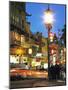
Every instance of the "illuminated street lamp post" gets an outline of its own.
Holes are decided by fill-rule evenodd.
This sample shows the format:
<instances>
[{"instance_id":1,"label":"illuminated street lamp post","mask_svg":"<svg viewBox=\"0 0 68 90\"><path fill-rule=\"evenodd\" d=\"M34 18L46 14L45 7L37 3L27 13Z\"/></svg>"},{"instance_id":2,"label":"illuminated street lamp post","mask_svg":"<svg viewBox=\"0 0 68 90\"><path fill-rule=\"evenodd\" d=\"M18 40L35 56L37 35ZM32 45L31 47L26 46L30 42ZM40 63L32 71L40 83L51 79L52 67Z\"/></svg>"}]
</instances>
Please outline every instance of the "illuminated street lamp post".
<instances>
[{"instance_id":1,"label":"illuminated street lamp post","mask_svg":"<svg viewBox=\"0 0 68 90\"><path fill-rule=\"evenodd\" d=\"M52 25L54 21L54 17L52 9L51 11L48 4L48 8L44 13L44 17L43 17L45 25L48 31L48 79L50 76L50 71L49 70L50 66L50 62L49 49L50 51L49 47L50 37L49 36L51 28L52 30Z\"/></svg>"}]
</instances>

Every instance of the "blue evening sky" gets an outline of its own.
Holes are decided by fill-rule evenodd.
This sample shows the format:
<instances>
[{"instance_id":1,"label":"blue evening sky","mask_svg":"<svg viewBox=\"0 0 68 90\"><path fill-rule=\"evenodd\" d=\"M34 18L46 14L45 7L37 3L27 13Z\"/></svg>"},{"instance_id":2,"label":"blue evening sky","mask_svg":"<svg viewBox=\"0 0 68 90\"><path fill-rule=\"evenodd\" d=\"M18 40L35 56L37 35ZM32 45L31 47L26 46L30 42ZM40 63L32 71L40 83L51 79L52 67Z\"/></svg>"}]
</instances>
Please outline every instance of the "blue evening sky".
<instances>
[{"instance_id":1,"label":"blue evening sky","mask_svg":"<svg viewBox=\"0 0 68 90\"><path fill-rule=\"evenodd\" d=\"M34 33L38 31L43 33L41 34L45 37L47 37L47 30L43 22L42 16L43 16L45 10L47 10L48 6L48 4L40 3L26 3L26 11L28 14L32 14L33 15L28 17L28 21L31 23L30 28L30 30ZM63 27L65 23L65 5L55 4L50 4L50 8L54 13L54 15L55 21L52 27L52 31L51 29L52 32L57 34L58 37L58 32L59 28L61 30Z\"/></svg>"}]
</instances>

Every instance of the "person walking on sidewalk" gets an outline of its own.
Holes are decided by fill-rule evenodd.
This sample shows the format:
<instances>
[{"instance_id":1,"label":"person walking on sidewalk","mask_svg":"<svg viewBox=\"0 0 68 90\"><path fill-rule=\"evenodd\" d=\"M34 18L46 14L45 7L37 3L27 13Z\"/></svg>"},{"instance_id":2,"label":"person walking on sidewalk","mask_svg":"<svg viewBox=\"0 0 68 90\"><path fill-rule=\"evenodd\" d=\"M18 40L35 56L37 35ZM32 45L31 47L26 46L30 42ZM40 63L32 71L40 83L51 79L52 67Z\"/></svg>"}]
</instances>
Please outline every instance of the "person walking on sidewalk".
<instances>
[{"instance_id":1,"label":"person walking on sidewalk","mask_svg":"<svg viewBox=\"0 0 68 90\"><path fill-rule=\"evenodd\" d=\"M59 63L56 63L55 68L55 70L56 80L59 80L60 78L60 67Z\"/></svg>"}]
</instances>

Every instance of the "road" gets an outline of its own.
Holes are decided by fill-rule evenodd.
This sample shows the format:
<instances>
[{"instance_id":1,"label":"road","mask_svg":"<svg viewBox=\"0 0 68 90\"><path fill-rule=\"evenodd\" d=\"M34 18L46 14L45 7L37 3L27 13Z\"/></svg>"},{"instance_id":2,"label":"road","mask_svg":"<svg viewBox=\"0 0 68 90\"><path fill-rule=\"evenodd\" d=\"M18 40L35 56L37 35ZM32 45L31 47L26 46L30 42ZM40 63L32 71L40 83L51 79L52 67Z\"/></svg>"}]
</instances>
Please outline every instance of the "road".
<instances>
[{"instance_id":1,"label":"road","mask_svg":"<svg viewBox=\"0 0 68 90\"><path fill-rule=\"evenodd\" d=\"M65 81L60 80L54 81L50 81L43 79L33 79L29 80L25 80L13 81L10 82L10 87L11 89L20 88L27 88L40 87L44 87L57 86L61 86L66 85Z\"/></svg>"},{"instance_id":2,"label":"road","mask_svg":"<svg viewBox=\"0 0 68 90\"><path fill-rule=\"evenodd\" d=\"M41 78L48 78L48 72L47 71L43 71L33 70L27 70L19 68L14 68L10 70L10 73L11 77L16 76L18 75L24 77L22 76L27 77L30 76L28 77Z\"/></svg>"}]
</instances>

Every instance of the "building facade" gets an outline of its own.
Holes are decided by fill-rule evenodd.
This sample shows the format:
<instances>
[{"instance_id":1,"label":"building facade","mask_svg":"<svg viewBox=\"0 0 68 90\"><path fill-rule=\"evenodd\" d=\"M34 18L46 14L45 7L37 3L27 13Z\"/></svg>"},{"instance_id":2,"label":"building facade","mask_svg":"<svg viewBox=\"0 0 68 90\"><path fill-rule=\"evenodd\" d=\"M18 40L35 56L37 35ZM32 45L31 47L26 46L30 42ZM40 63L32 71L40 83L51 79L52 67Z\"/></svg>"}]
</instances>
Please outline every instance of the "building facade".
<instances>
[{"instance_id":1,"label":"building facade","mask_svg":"<svg viewBox=\"0 0 68 90\"><path fill-rule=\"evenodd\" d=\"M19 57L26 54L26 50L27 46L25 48L24 45L27 40L28 39L24 37L27 36L28 36L30 31L30 26L26 21L26 16L28 16L28 14L26 12L26 4L21 2L10 2L10 34L9 32L10 36L10 62L16 62L14 63L18 62L17 63L19 62ZM14 59L13 61L12 56L13 58L16 57L14 58L18 57L18 59Z\"/></svg>"},{"instance_id":2,"label":"building facade","mask_svg":"<svg viewBox=\"0 0 68 90\"><path fill-rule=\"evenodd\" d=\"M47 51L48 53L47 46L47 38L45 38L43 37L41 32L37 32L34 34L31 32L30 27L30 22L27 21L26 17L30 16L32 15L30 15L26 12L26 8L24 7L26 7L26 3L14 2L10 2L10 34L9 32L10 36L10 64L15 64L15 65L19 64L21 65L22 63L22 66L28 65L28 69L38 69L45 68L43 69L47 68L46 65L47 67L48 60Z\"/></svg>"}]
</instances>

